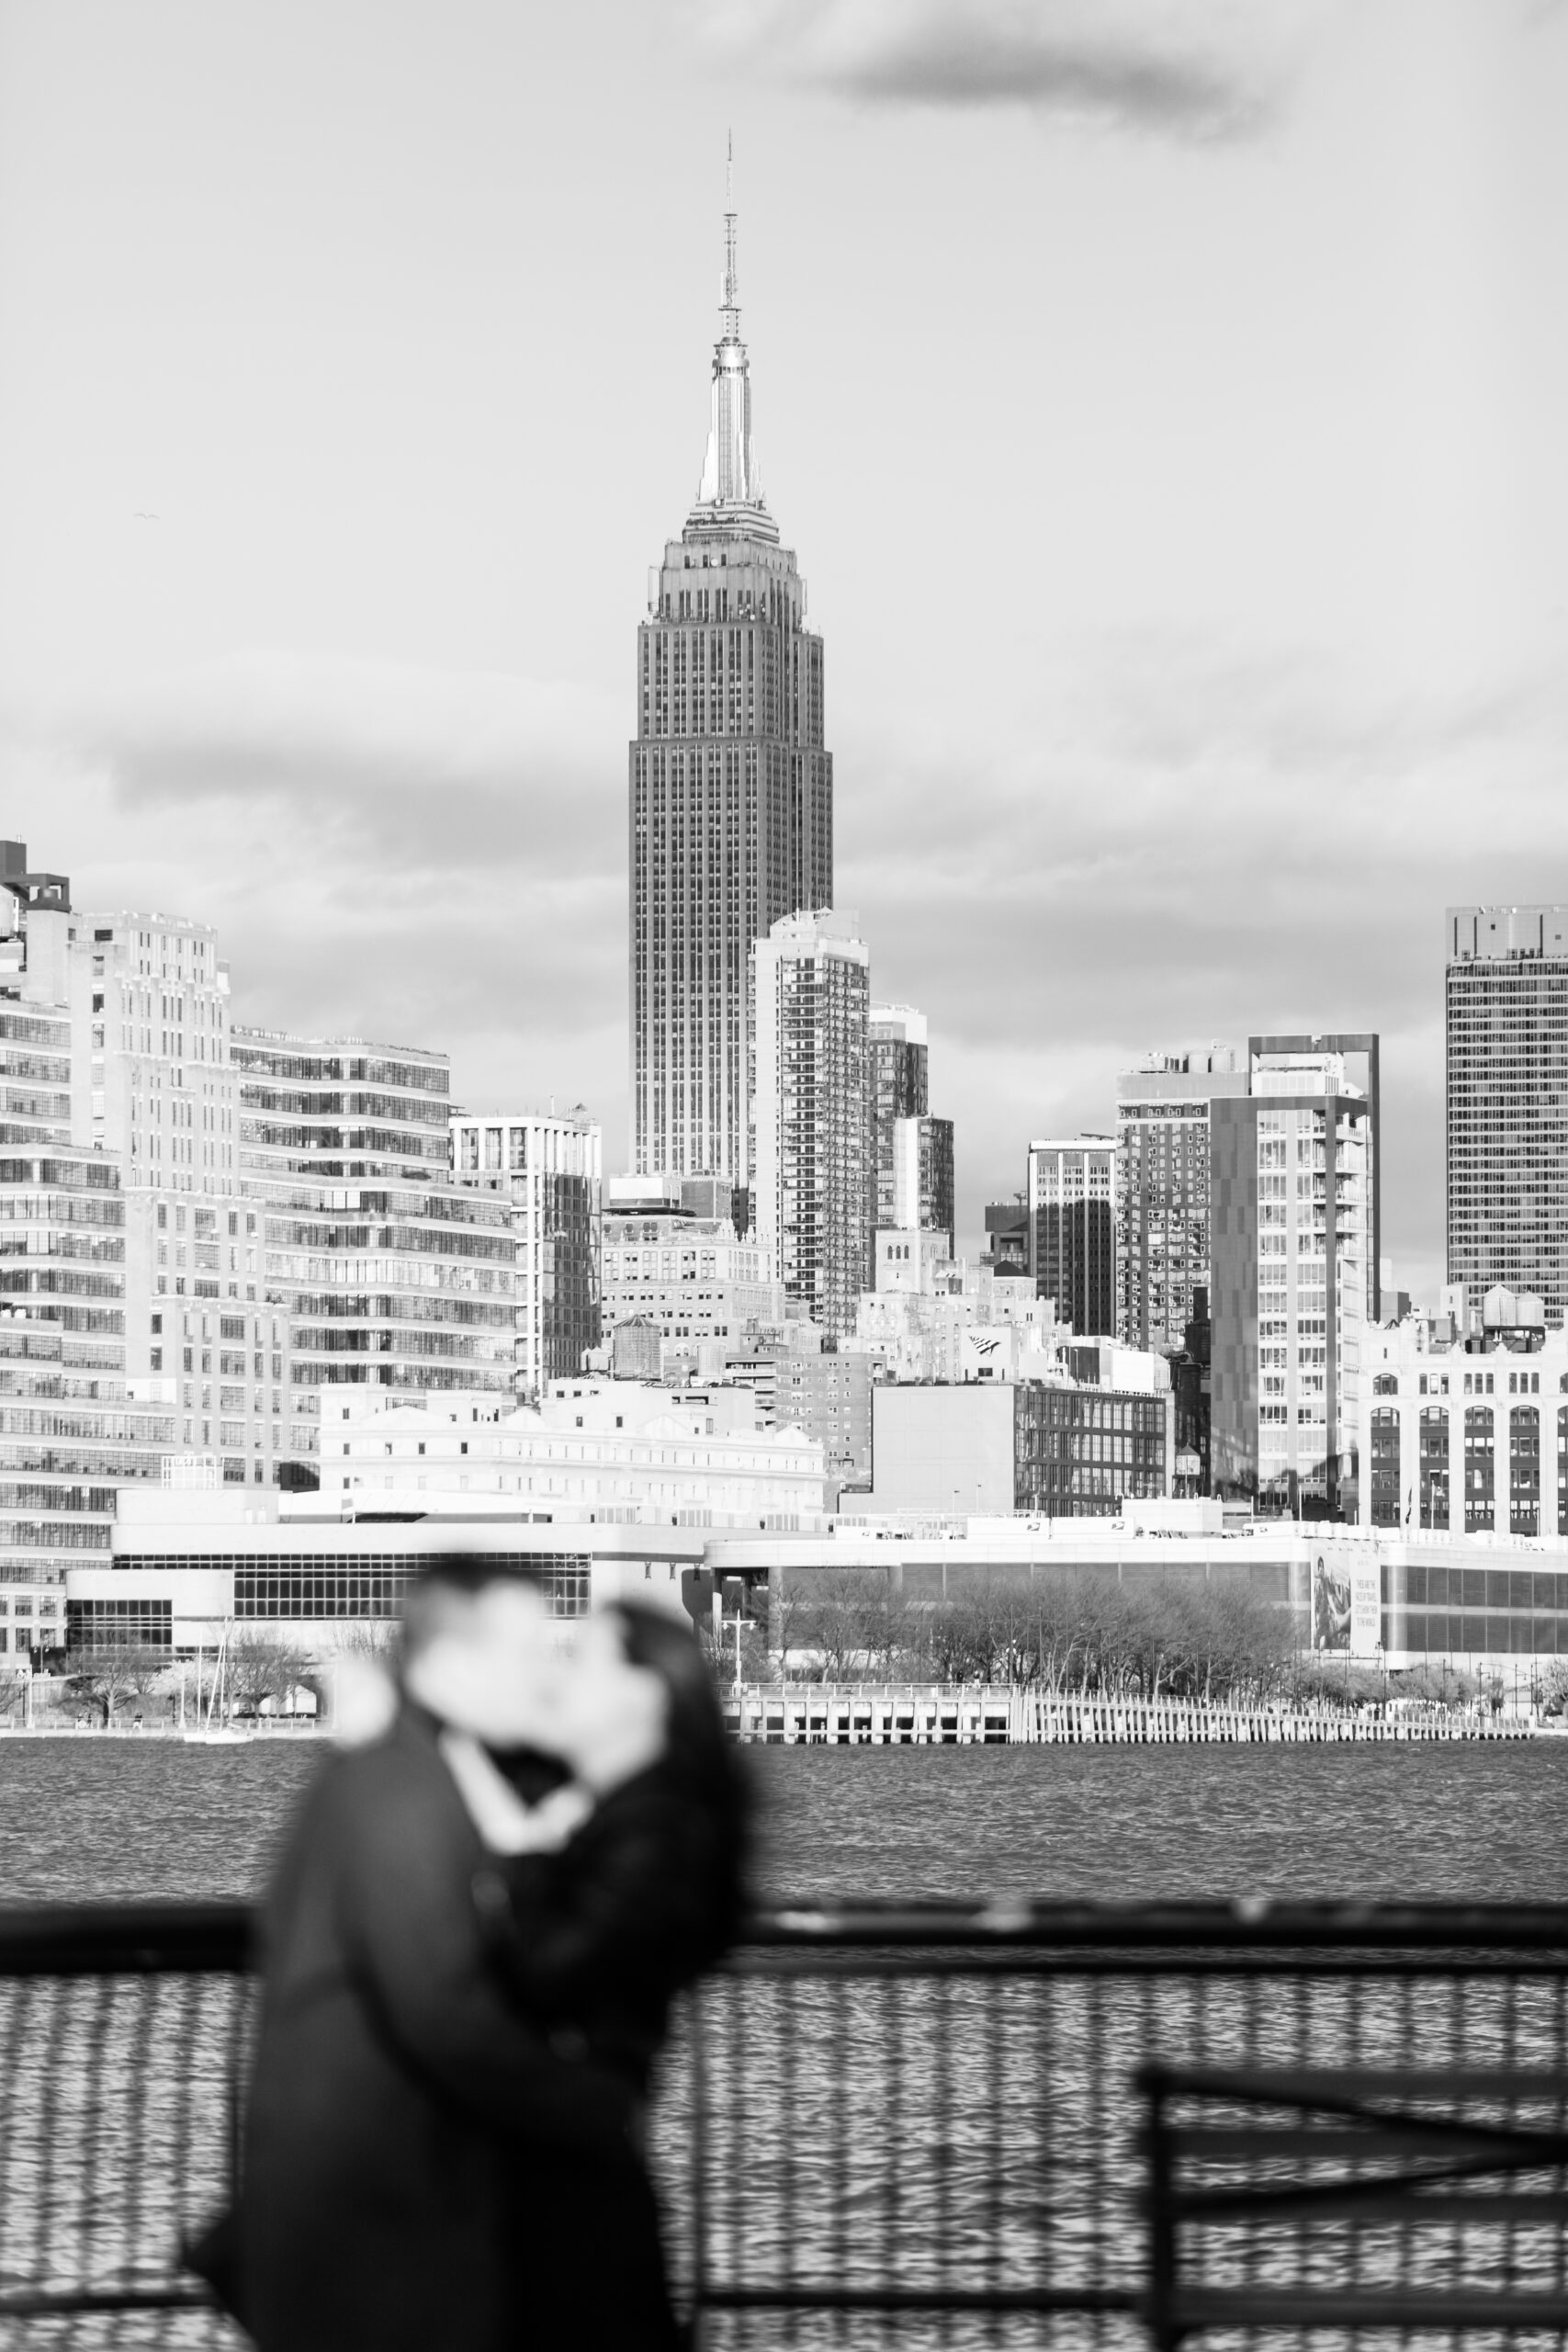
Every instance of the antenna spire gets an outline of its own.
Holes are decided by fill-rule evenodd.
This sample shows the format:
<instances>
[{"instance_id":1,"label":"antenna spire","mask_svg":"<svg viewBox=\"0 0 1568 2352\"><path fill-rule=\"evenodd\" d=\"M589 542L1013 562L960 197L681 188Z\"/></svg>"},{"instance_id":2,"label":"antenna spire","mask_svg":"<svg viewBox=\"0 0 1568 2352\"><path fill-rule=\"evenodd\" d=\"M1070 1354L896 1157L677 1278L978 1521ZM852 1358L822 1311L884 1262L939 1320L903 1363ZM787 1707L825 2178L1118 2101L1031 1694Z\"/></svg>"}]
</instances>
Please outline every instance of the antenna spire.
<instances>
[{"instance_id":1,"label":"antenna spire","mask_svg":"<svg viewBox=\"0 0 1568 2352\"><path fill-rule=\"evenodd\" d=\"M722 306L724 341L738 344L740 338L737 257L737 216L734 200L733 170L733 134L728 136L727 156L725 228L725 266Z\"/></svg>"},{"instance_id":2,"label":"antenna spire","mask_svg":"<svg viewBox=\"0 0 1568 2352\"><path fill-rule=\"evenodd\" d=\"M727 141L725 232L725 263L721 291L721 333L714 350L710 429L695 516L710 509L745 508L750 512L749 528L776 540L776 528L766 513L752 441L748 355L741 334L737 255L737 215L734 188L733 134Z\"/></svg>"}]
</instances>

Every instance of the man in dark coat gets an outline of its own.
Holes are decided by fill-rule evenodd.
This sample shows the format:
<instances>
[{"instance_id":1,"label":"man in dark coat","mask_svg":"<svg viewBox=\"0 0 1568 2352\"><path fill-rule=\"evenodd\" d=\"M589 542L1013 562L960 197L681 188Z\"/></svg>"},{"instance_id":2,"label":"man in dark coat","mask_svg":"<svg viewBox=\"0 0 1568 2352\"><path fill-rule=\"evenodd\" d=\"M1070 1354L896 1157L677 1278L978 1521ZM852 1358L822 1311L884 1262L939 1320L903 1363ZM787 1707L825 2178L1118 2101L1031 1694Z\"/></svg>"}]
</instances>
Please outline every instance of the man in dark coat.
<instances>
[{"instance_id":1,"label":"man in dark coat","mask_svg":"<svg viewBox=\"0 0 1568 2352\"><path fill-rule=\"evenodd\" d=\"M554 2052L503 1997L489 1967L471 1888L485 1854L436 1744L444 1719L493 1738L496 1725L475 1677L508 1695L523 1686L496 1641L492 1588L441 1584L435 1614L412 1612L409 1688L452 1698L441 1710L408 1700L385 1737L332 1758L315 1784L294 1832L265 1914L266 1981L247 2125L238 2234L240 2312L263 2352L484 2352L506 2343L511 2325L502 2278L521 2218L506 2211L517 2155L560 2152L611 2178L634 2163L629 2091L606 2072ZM439 1653L455 1657L467 1638L468 1664L444 1675Z\"/></svg>"}]
</instances>

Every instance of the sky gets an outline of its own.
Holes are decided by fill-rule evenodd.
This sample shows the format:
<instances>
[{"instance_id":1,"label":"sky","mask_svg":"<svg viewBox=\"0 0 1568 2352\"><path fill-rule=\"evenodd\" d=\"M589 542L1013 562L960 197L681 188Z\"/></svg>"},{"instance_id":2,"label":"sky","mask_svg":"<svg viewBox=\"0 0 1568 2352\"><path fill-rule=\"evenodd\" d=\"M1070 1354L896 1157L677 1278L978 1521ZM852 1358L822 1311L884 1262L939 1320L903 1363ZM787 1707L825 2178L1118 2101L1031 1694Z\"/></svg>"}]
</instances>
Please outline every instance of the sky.
<instances>
[{"instance_id":1,"label":"sky","mask_svg":"<svg viewBox=\"0 0 1568 2352\"><path fill-rule=\"evenodd\" d=\"M217 925L241 1020L446 1047L469 1108L586 1103L619 1167L626 1141L626 751L647 575L696 492L717 320L726 137L734 134L742 303L764 484L825 640L840 906L859 910L877 996L920 1005L931 1024L931 1108L955 1119L962 1247L977 1248L983 1203L1018 1190L1029 1137L1111 1127L1117 1072L1146 1051L1275 1030L1376 1029L1384 1042L1384 1248L1403 1285L1428 1295L1442 1278L1442 908L1568 895L1568 5L1518 0L583 0L567 10L473 0L0 0L0 824L91 908L160 908Z\"/></svg>"}]
</instances>

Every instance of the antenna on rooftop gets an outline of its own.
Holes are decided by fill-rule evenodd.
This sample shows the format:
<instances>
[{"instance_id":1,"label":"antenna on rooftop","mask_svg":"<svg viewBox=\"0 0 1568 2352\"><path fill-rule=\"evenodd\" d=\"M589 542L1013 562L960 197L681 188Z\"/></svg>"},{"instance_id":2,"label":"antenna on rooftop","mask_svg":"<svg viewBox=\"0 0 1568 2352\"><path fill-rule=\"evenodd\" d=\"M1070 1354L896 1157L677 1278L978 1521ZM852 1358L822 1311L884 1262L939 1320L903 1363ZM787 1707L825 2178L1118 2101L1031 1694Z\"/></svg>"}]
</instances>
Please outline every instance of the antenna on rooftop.
<instances>
[{"instance_id":1,"label":"antenna on rooftop","mask_svg":"<svg viewBox=\"0 0 1568 2352\"><path fill-rule=\"evenodd\" d=\"M733 135L731 131L727 140L726 204L725 214L725 269L722 307L725 316L725 338L736 342L739 334L737 254L737 216L734 200L733 172Z\"/></svg>"}]
</instances>

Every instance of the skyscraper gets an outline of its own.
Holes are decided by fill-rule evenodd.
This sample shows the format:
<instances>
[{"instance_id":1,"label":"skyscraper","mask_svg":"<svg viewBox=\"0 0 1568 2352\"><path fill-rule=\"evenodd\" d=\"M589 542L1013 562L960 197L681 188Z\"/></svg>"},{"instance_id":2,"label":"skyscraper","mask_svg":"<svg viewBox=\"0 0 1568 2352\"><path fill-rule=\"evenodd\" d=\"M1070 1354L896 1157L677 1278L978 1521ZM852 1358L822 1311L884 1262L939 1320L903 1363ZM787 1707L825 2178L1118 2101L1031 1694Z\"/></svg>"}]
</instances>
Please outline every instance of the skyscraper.
<instances>
[{"instance_id":1,"label":"skyscraper","mask_svg":"<svg viewBox=\"0 0 1568 2352\"><path fill-rule=\"evenodd\" d=\"M1498 1283L1540 1295L1549 1326L1561 1326L1568 1314L1568 905L1450 908L1446 916L1447 1156L1447 1277L1481 1294Z\"/></svg>"},{"instance_id":2,"label":"skyscraper","mask_svg":"<svg viewBox=\"0 0 1568 2352\"><path fill-rule=\"evenodd\" d=\"M954 1243L953 1129L952 1121L931 1117L929 1109L928 1039L926 1015L907 1005L874 1005L870 1012L874 1164L874 1223L876 1229L932 1230L945 1232L951 1253Z\"/></svg>"},{"instance_id":3,"label":"skyscraper","mask_svg":"<svg viewBox=\"0 0 1568 2352\"><path fill-rule=\"evenodd\" d=\"M629 992L632 1153L637 1172L710 1173L742 1182L746 1136L748 956L781 917L833 904L832 772L824 740L822 640L806 627L806 587L763 498L753 442L748 352L741 339L733 198L727 204L721 334L714 351L708 447L695 504L650 579L648 618L639 626L637 730L629 759Z\"/></svg>"},{"instance_id":4,"label":"skyscraper","mask_svg":"<svg viewBox=\"0 0 1568 2352\"><path fill-rule=\"evenodd\" d=\"M1117 1218L1118 1334L1129 1346L1163 1351L1180 1350L1194 1313L1196 1294L1210 1284L1210 1117L1213 1100L1246 1095L1248 1082L1241 1054L1235 1046L1213 1044L1203 1049L1149 1053L1136 1069L1117 1076L1120 1200Z\"/></svg>"},{"instance_id":5,"label":"skyscraper","mask_svg":"<svg viewBox=\"0 0 1568 2352\"><path fill-rule=\"evenodd\" d=\"M449 1171L447 1057L425 1049L235 1026L231 1048L241 1105L240 1159L243 1191L263 1212L265 1299L287 1311L292 1360L291 1453L308 1469L317 1452L329 1386L370 1385L413 1392L455 1388L507 1392L514 1383L516 1244L504 1204L456 1184Z\"/></svg>"},{"instance_id":6,"label":"skyscraper","mask_svg":"<svg viewBox=\"0 0 1568 2352\"><path fill-rule=\"evenodd\" d=\"M1041 1295L1055 1298L1058 1314L1080 1338L1116 1334L1116 1277L1117 1145L1109 1136L1031 1142L1027 1160L1030 1269Z\"/></svg>"},{"instance_id":7,"label":"skyscraper","mask_svg":"<svg viewBox=\"0 0 1568 2352\"><path fill-rule=\"evenodd\" d=\"M600 1125L579 1109L564 1114L451 1114L452 1170L459 1185L496 1194L506 1203L516 1244L516 1385L519 1396L533 1401L549 1381L581 1373L585 1352L599 1344L602 1200L602 1138Z\"/></svg>"},{"instance_id":8,"label":"skyscraper","mask_svg":"<svg viewBox=\"0 0 1568 2352\"><path fill-rule=\"evenodd\" d=\"M835 1338L853 1331L860 1293L870 1286L874 1184L868 1039L869 958L852 913L825 911L783 918L753 950L751 1133L752 1231L772 1250L786 1300Z\"/></svg>"},{"instance_id":9,"label":"skyscraper","mask_svg":"<svg viewBox=\"0 0 1568 2352\"><path fill-rule=\"evenodd\" d=\"M6 1621L0 1671L18 1654L61 1646L65 1619L60 1587L85 1554L107 1556L118 1483L156 1477L174 1436L174 1416L126 1372L126 1202L118 1159L73 1131L90 1123L96 1069L86 1052L87 967L75 950L67 877L29 873L22 844L0 843L0 1066L6 1079L0 1165L0 1618Z\"/></svg>"},{"instance_id":10,"label":"skyscraper","mask_svg":"<svg viewBox=\"0 0 1568 2352\"><path fill-rule=\"evenodd\" d=\"M1306 1517L1355 1517L1359 1487L1359 1424L1364 1339L1379 1310L1379 1052L1375 1035L1251 1038L1246 1096L1214 1098L1210 1105L1212 1320L1211 1466L1213 1490L1223 1497L1255 1498L1260 1509Z\"/></svg>"}]
</instances>

